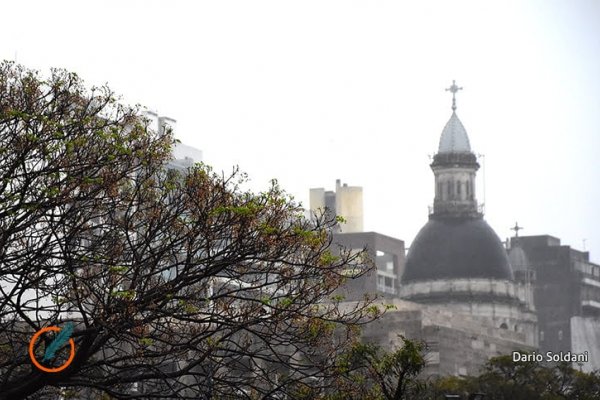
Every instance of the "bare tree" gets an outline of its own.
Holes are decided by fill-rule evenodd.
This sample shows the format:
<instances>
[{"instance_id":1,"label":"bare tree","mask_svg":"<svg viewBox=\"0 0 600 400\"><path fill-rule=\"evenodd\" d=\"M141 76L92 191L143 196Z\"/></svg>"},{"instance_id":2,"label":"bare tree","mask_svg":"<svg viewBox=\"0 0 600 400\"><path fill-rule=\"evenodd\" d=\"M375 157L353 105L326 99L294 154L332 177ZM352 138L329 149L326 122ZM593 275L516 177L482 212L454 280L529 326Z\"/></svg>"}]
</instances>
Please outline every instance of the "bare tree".
<instances>
[{"instance_id":1,"label":"bare tree","mask_svg":"<svg viewBox=\"0 0 600 400\"><path fill-rule=\"evenodd\" d=\"M340 306L335 292L346 279L362 274L371 266L363 252L330 251L331 231L337 221L325 215L308 222L301 208L275 182L261 194L242 190L246 177L236 170L226 177L199 163L184 173L167 168L173 142L171 131L153 132L136 108L121 106L108 87L87 90L77 75L56 69L45 80L36 72L8 62L0 64L0 399L18 399L32 396L52 398L58 393L89 398L282 398L300 385L325 386L337 372L333 360L358 327L378 314L368 299L351 308ZM46 326L64 327L67 322L74 324L75 357L63 371L48 373L33 365L27 349L34 334ZM64 365L70 354L70 345L63 346L52 360L42 361L53 334L43 334L34 342L33 357L48 369Z\"/></svg>"}]
</instances>

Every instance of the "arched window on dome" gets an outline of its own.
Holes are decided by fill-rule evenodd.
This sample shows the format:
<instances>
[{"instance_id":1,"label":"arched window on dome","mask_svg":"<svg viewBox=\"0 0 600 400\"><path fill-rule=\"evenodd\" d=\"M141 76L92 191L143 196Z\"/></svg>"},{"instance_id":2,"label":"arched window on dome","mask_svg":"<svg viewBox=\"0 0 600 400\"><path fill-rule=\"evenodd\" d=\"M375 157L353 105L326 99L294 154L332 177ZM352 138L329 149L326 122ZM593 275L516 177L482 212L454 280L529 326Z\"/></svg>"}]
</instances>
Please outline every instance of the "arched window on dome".
<instances>
[{"instance_id":1,"label":"arched window on dome","mask_svg":"<svg viewBox=\"0 0 600 400\"><path fill-rule=\"evenodd\" d=\"M508 325L506 323L502 323L500 326L501 329L508 329Z\"/></svg>"},{"instance_id":2,"label":"arched window on dome","mask_svg":"<svg viewBox=\"0 0 600 400\"><path fill-rule=\"evenodd\" d=\"M461 199L461 189L462 183L461 181L457 181L457 185L456 189L457 191L457 195L458 199Z\"/></svg>"},{"instance_id":3,"label":"arched window on dome","mask_svg":"<svg viewBox=\"0 0 600 400\"><path fill-rule=\"evenodd\" d=\"M448 199L450 200L451 199L454 197L453 194L453 183L452 181L448 181L447 184L448 185L447 190Z\"/></svg>"},{"instance_id":4,"label":"arched window on dome","mask_svg":"<svg viewBox=\"0 0 600 400\"><path fill-rule=\"evenodd\" d=\"M468 179L466 182L466 196L468 200L470 197L470 183Z\"/></svg>"}]
</instances>

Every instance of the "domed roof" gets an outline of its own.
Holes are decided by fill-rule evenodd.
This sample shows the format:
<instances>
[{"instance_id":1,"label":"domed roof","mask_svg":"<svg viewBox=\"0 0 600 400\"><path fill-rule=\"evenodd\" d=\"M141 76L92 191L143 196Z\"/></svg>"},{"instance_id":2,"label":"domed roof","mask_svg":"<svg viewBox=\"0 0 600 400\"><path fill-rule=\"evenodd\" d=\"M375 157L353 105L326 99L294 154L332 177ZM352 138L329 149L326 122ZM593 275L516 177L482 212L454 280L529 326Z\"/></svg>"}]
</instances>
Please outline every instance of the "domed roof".
<instances>
[{"instance_id":1,"label":"domed roof","mask_svg":"<svg viewBox=\"0 0 600 400\"><path fill-rule=\"evenodd\" d=\"M506 252L499 238L490 226L481 218L432 218L420 231L410 246L402 279L402 283L443 279L484 278L504 280L513 280L513 275Z\"/></svg>"},{"instance_id":2,"label":"domed roof","mask_svg":"<svg viewBox=\"0 0 600 400\"><path fill-rule=\"evenodd\" d=\"M508 257L509 257L510 264L512 267L513 271L522 270L527 270L529 266L529 261L525 252L521 247L517 245L518 246L514 246L510 249Z\"/></svg>"},{"instance_id":3,"label":"domed roof","mask_svg":"<svg viewBox=\"0 0 600 400\"><path fill-rule=\"evenodd\" d=\"M462 123L457 116L455 112L453 112L449 120L443 130L440 139L438 151L440 153L458 153L471 152L469 140L467 133Z\"/></svg>"}]
</instances>

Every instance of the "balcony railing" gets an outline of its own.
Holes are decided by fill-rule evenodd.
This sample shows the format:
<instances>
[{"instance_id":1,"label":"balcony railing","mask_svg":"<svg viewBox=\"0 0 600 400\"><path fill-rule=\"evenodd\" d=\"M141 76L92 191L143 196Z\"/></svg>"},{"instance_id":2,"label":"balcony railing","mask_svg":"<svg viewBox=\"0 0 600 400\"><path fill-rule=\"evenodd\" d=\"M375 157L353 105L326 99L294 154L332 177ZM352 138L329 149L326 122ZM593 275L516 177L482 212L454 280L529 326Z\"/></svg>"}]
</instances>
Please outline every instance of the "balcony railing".
<instances>
[{"instance_id":1,"label":"balcony railing","mask_svg":"<svg viewBox=\"0 0 600 400\"><path fill-rule=\"evenodd\" d=\"M377 290L384 293L393 294L393 295L397 294L397 289L393 287L387 286L381 284L377 284Z\"/></svg>"},{"instance_id":2,"label":"balcony railing","mask_svg":"<svg viewBox=\"0 0 600 400\"><path fill-rule=\"evenodd\" d=\"M478 204L474 208L472 204L467 204L456 201L457 202L448 202L444 201L444 203L437 206L432 205L428 205L428 215L432 215L434 214L443 216L448 214L457 215L465 214L466 215L471 215L475 213L481 215L485 213L485 204ZM437 214L435 212L437 208Z\"/></svg>"}]
</instances>

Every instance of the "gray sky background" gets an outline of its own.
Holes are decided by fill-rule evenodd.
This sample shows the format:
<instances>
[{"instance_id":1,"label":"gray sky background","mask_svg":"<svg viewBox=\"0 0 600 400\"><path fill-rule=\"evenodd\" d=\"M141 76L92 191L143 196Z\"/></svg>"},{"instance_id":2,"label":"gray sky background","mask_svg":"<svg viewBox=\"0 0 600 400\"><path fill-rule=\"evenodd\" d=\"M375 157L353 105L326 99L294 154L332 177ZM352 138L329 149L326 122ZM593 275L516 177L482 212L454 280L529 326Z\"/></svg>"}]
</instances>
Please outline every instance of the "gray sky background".
<instances>
[{"instance_id":1,"label":"gray sky background","mask_svg":"<svg viewBox=\"0 0 600 400\"><path fill-rule=\"evenodd\" d=\"M261 189L273 178L307 206L309 187L334 188L335 179L364 187L365 227L410 242L427 219L427 206L433 202L433 179L428 156L436 151L440 134L451 113L451 96L443 90L454 80L465 89L457 94L458 114L468 132L474 152L485 154L486 218L502 239L511 235L515 219L526 229L521 234L549 234L578 249L590 249L592 261L600 262L600 0L497 1L227 1L120 1L16 1L3 4L0 32L0 58L14 60L47 73L49 67L63 67L78 73L91 85L107 83L130 103L139 103L176 119L179 139L204 151L204 160L219 170L237 164L250 175L252 188ZM483 170L479 172L478 198L483 203Z\"/></svg>"}]
</instances>

